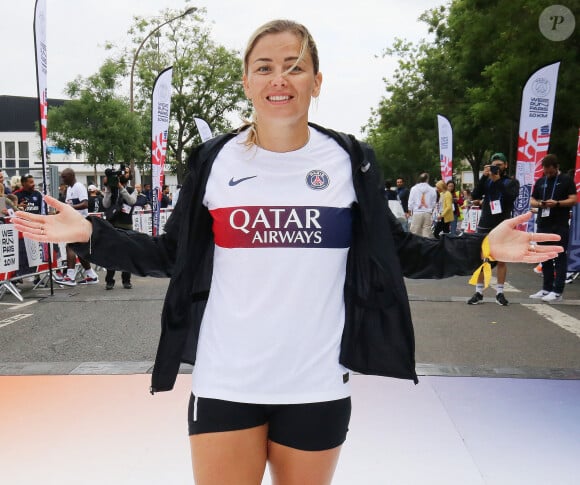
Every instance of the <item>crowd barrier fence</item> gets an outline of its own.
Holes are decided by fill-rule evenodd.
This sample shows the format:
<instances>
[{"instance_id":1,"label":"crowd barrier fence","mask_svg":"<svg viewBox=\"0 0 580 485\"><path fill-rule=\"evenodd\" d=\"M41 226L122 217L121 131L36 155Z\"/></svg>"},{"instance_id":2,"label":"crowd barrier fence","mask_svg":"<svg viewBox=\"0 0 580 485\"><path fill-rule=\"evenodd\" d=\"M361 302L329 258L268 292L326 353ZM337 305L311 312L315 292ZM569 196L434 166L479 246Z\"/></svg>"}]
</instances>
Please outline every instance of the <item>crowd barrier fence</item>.
<instances>
[{"instance_id":1,"label":"crowd barrier fence","mask_svg":"<svg viewBox=\"0 0 580 485\"><path fill-rule=\"evenodd\" d=\"M49 286L50 271L64 270L67 264L66 259L66 243L52 244L39 242L26 238L10 223L10 219L6 218L4 224L0 224L0 300L8 291L20 301L25 301L17 285L24 278L35 278L34 289ZM133 218L133 230L152 235L152 211L148 210L134 211ZM167 219L173 209L160 209L160 220L161 234ZM82 270L77 257L76 274L78 275ZM48 251L52 251L52 259L51 268L49 268ZM105 217L104 213L91 213L91 217Z\"/></svg>"}]
</instances>

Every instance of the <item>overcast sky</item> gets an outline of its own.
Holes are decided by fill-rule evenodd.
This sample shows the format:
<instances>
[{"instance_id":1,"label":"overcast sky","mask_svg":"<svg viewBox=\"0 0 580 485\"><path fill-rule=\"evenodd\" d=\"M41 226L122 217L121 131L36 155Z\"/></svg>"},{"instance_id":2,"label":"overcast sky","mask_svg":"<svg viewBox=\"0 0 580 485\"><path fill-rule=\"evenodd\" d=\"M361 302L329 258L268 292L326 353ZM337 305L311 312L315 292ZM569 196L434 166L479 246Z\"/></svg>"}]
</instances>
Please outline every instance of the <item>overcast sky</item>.
<instances>
[{"instance_id":1,"label":"overcast sky","mask_svg":"<svg viewBox=\"0 0 580 485\"><path fill-rule=\"evenodd\" d=\"M259 25L274 18L289 18L304 23L312 33L318 45L324 82L318 105L311 110L310 120L332 128L360 135L360 128L369 120L371 108L376 107L384 92L383 78L391 76L395 66L392 61L375 57L397 37L415 41L428 36L426 25L418 21L420 14L429 8L445 3L437 0L359 0L342 2L338 0L250 0L246 1L218 0L191 1L176 0L47 0L48 96L61 99L65 85L79 75L86 77L96 72L106 56L103 46L106 40L124 46L128 41L126 33L133 22L133 16L154 16L166 8L184 10L186 5L207 8L207 20L213 23L212 30L214 39L226 47L242 51L249 36ZM0 80L0 95L36 96L36 85L33 34L34 0L0 0L0 50L2 73Z\"/></svg>"}]
</instances>

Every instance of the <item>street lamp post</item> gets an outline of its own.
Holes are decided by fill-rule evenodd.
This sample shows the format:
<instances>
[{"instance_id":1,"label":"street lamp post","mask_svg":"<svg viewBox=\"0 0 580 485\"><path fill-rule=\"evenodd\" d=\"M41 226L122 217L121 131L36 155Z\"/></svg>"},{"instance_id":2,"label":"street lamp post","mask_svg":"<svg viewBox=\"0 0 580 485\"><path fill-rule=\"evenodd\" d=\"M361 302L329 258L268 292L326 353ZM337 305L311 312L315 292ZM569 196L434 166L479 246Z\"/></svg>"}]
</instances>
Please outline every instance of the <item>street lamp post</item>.
<instances>
[{"instance_id":1,"label":"street lamp post","mask_svg":"<svg viewBox=\"0 0 580 485\"><path fill-rule=\"evenodd\" d=\"M146 42L151 36L157 32L164 26L176 20L186 16L198 10L198 7L190 7L182 13L168 20L157 26L146 35L139 45L134 54L131 68L130 79L130 113L134 112L134 73L137 60L139 54ZM132 158L131 163L131 172L134 173L135 166L134 165L134 161Z\"/></svg>"}]
</instances>

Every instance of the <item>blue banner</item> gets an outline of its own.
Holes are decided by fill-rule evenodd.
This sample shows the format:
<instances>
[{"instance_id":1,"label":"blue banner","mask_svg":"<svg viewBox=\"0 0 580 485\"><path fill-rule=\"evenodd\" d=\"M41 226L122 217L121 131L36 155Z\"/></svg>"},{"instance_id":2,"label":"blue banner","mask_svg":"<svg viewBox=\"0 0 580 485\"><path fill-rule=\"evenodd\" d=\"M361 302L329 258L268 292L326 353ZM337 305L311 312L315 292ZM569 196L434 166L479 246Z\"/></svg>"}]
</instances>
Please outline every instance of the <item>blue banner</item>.
<instances>
[{"instance_id":1,"label":"blue banner","mask_svg":"<svg viewBox=\"0 0 580 485\"><path fill-rule=\"evenodd\" d=\"M568 250L568 272L575 272L580 271L580 203L578 203L573 207Z\"/></svg>"}]
</instances>

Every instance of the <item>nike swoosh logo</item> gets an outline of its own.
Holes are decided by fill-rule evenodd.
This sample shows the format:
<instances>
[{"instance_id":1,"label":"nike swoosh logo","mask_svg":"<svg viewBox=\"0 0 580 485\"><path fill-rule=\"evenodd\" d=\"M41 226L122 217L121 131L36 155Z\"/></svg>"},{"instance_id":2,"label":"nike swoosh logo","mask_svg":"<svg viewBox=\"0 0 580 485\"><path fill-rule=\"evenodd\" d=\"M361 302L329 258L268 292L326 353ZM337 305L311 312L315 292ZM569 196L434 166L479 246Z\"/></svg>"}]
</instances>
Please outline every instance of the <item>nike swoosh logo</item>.
<instances>
[{"instance_id":1,"label":"nike swoosh logo","mask_svg":"<svg viewBox=\"0 0 580 485\"><path fill-rule=\"evenodd\" d=\"M239 184L240 183L253 178L255 178L258 176L250 176L248 177L241 178L235 181L233 177L232 177L229 182L229 186L235 186Z\"/></svg>"}]
</instances>

